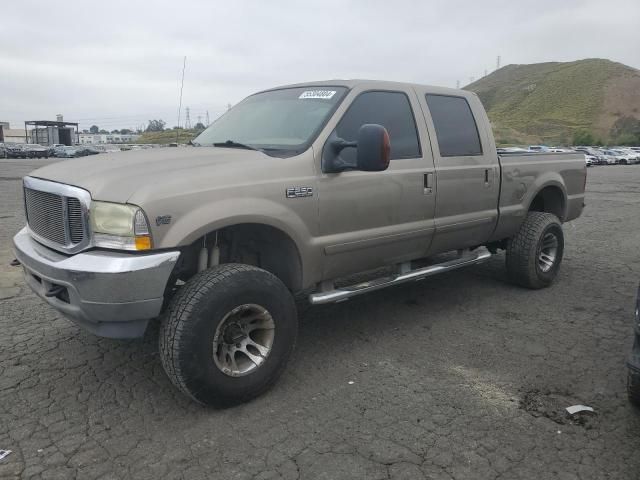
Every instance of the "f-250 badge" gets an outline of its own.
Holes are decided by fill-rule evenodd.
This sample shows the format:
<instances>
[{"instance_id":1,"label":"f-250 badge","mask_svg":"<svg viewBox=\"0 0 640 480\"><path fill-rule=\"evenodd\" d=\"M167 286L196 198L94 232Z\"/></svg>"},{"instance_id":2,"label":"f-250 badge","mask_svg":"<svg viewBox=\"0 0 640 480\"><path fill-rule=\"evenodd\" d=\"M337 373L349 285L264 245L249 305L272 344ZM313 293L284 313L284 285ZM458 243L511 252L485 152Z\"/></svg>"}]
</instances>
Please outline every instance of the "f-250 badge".
<instances>
[{"instance_id":1,"label":"f-250 badge","mask_svg":"<svg viewBox=\"0 0 640 480\"><path fill-rule=\"evenodd\" d=\"M286 190L286 198L294 198L309 197L313 196L313 187L295 186L297 187L288 187Z\"/></svg>"}]
</instances>

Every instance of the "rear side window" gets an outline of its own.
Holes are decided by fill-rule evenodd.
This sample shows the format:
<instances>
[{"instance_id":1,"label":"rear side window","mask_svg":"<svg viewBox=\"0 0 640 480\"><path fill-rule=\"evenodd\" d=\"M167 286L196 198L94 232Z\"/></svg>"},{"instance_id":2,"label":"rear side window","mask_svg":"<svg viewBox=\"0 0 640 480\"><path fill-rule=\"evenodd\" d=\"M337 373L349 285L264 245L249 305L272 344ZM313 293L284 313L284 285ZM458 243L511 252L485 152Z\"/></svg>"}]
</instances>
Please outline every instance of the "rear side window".
<instances>
[{"instance_id":1,"label":"rear side window","mask_svg":"<svg viewBox=\"0 0 640 480\"><path fill-rule=\"evenodd\" d=\"M476 123L469 105L466 99L461 97L438 95L426 95L426 99L434 124L441 157L466 156L482 155L482 148Z\"/></svg>"},{"instance_id":2,"label":"rear side window","mask_svg":"<svg viewBox=\"0 0 640 480\"><path fill-rule=\"evenodd\" d=\"M389 134L391 146L391 159L416 158L421 156L415 120L408 98L403 92L372 91L360 94L353 102L336 127L336 132L338 136L347 141L356 141L360 127L365 124L378 124L384 126ZM356 164L356 149L343 149L339 156L349 164Z\"/></svg>"}]
</instances>

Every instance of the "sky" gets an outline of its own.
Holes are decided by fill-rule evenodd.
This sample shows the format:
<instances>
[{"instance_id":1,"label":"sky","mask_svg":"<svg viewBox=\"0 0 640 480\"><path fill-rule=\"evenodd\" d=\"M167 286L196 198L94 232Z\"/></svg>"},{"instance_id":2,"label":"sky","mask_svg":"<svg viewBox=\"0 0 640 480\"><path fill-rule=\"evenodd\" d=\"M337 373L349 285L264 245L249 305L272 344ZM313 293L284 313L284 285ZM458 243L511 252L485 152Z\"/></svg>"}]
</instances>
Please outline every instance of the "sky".
<instances>
[{"instance_id":1,"label":"sky","mask_svg":"<svg viewBox=\"0 0 640 480\"><path fill-rule=\"evenodd\" d=\"M205 122L208 110L211 122L231 105L253 92L279 85L325 79L348 78L384 79L453 87L466 84L495 69L498 54L503 65L602 57L640 69L640 0L506 0L437 0L407 1L353 0L310 2L283 1L153 0L114 0L100 3L70 0L58 2L22 0L0 3L0 121L10 121L13 129L22 127L25 120L52 120L60 112L66 121L79 122L81 130L94 124L106 130L138 127L153 119L162 119L171 127L178 124L178 107L183 58L187 56L180 125L184 125L184 108L189 106L191 123Z\"/></svg>"}]
</instances>

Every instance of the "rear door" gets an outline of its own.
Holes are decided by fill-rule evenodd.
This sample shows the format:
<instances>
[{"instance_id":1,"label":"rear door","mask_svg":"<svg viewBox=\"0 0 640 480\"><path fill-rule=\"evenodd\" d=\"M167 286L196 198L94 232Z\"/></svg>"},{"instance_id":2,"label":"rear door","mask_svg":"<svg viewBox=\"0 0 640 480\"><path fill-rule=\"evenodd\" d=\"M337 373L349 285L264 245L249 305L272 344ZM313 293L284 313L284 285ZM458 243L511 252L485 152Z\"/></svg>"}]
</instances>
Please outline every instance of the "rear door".
<instances>
[{"instance_id":1,"label":"rear door","mask_svg":"<svg viewBox=\"0 0 640 480\"><path fill-rule=\"evenodd\" d=\"M381 172L345 171L338 173L322 173L318 182L320 242L324 253L324 278L335 278L345 274L403 261L424 255L428 249L433 233L433 217L435 206L435 195L432 188L426 188L425 179L429 175L433 176L434 168L424 120L414 114L421 109L412 89L384 90L355 90L350 93L353 99L335 126L335 134L348 141L356 141L359 128L365 124L381 124L389 132L391 144L391 159L389 169ZM340 153L342 160L355 165L356 148L347 148Z\"/></svg>"},{"instance_id":2,"label":"rear door","mask_svg":"<svg viewBox=\"0 0 640 480\"><path fill-rule=\"evenodd\" d=\"M499 162L489 125L488 119L480 102L475 96L468 96L423 92L420 99L431 135L436 177L437 200L435 214L435 233L430 254L449 250L480 245L489 239L497 223L500 182Z\"/></svg>"}]
</instances>

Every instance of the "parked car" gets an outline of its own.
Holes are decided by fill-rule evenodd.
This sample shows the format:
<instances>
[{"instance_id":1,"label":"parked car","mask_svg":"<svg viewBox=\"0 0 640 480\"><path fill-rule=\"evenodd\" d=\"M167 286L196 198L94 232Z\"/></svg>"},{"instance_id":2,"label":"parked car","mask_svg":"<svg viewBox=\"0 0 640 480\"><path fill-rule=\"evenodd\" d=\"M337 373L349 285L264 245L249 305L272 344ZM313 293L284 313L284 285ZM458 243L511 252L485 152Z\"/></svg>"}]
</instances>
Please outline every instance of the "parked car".
<instances>
[{"instance_id":1,"label":"parked car","mask_svg":"<svg viewBox=\"0 0 640 480\"><path fill-rule=\"evenodd\" d=\"M610 149L611 152L616 156L618 160L617 163L625 165L635 163L635 156L631 155L620 149Z\"/></svg>"},{"instance_id":2,"label":"parked car","mask_svg":"<svg viewBox=\"0 0 640 480\"><path fill-rule=\"evenodd\" d=\"M194 139L194 147L139 150L49 165L24 178L28 226L14 236L15 252L29 286L47 303L95 334L108 337L142 337L150 320L162 317L159 336L161 362L175 387L202 404L227 405L245 401L262 393L277 380L294 348L298 326L294 294L305 291L312 305L330 303L482 262L501 249L506 250L506 270L513 283L534 290L552 285L558 274L564 251L563 224L580 216L584 207L585 157L578 153L526 154L497 155L489 119L478 97L468 91L393 82L335 81L281 87L256 93L236 105ZM394 271L374 280L342 286L336 280L388 266ZM445 252L456 255L427 265L423 259ZM59 212L50 198L65 197ZM44 212L51 212L47 222L40 221Z\"/></svg>"},{"instance_id":3,"label":"parked car","mask_svg":"<svg viewBox=\"0 0 640 480\"><path fill-rule=\"evenodd\" d=\"M28 158L28 151L24 148L25 144L11 143L5 143L5 154L6 158Z\"/></svg>"},{"instance_id":4,"label":"parked car","mask_svg":"<svg viewBox=\"0 0 640 480\"><path fill-rule=\"evenodd\" d=\"M528 147L528 151L531 152L545 152L549 150L549 147L542 145L532 145Z\"/></svg>"},{"instance_id":5,"label":"parked car","mask_svg":"<svg viewBox=\"0 0 640 480\"><path fill-rule=\"evenodd\" d=\"M628 161L628 163L633 164L635 164L640 163L640 151L636 151L630 148L622 147L616 147L615 150L620 152L627 157Z\"/></svg>"},{"instance_id":6,"label":"parked car","mask_svg":"<svg viewBox=\"0 0 640 480\"><path fill-rule=\"evenodd\" d=\"M591 155L589 155L585 153L585 161L587 166L590 167L598 164L598 158Z\"/></svg>"},{"instance_id":7,"label":"parked car","mask_svg":"<svg viewBox=\"0 0 640 480\"><path fill-rule=\"evenodd\" d=\"M46 147L39 144L27 144L23 145L23 149L26 153L28 158L49 158L50 154L50 150L49 147Z\"/></svg>"},{"instance_id":8,"label":"parked car","mask_svg":"<svg viewBox=\"0 0 640 480\"><path fill-rule=\"evenodd\" d=\"M102 153L101 151L93 147L87 146L85 148L84 146L84 151L85 155L94 155Z\"/></svg>"},{"instance_id":9,"label":"parked car","mask_svg":"<svg viewBox=\"0 0 640 480\"><path fill-rule=\"evenodd\" d=\"M576 151L580 151L597 159L595 164L602 165L607 163L606 158L603 154L602 151L594 147L581 146L577 146L573 148Z\"/></svg>"},{"instance_id":10,"label":"parked car","mask_svg":"<svg viewBox=\"0 0 640 480\"><path fill-rule=\"evenodd\" d=\"M615 165L619 163L620 161L620 155L611 150L607 149L606 149L602 151L603 155L605 158L606 164L611 165Z\"/></svg>"},{"instance_id":11,"label":"parked car","mask_svg":"<svg viewBox=\"0 0 640 480\"><path fill-rule=\"evenodd\" d=\"M518 147L500 147L502 148L497 148L497 153L500 154L520 153L524 153L528 151L526 149Z\"/></svg>"},{"instance_id":12,"label":"parked car","mask_svg":"<svg viewBox=\"0 0 640 480\"><path fill-rule=\"evenodd\" d=\"M632 350L627 362L628 371L627 380L627 389L629 400L636 405L640 407L640 286L638 287L633 324L634 340Z\"/></svg>"},{"instance_id":13,"label":"parked car","mask_svg":"<svg viewBox=\"0 0 640 480\"><path fill-rule=\"evenodd\" d=\"M82 156L81 154L81 150L76 147L70 146L64 146L55 150L55 156L59 158L73 158Z\"/></svg>"}]
</instances>

